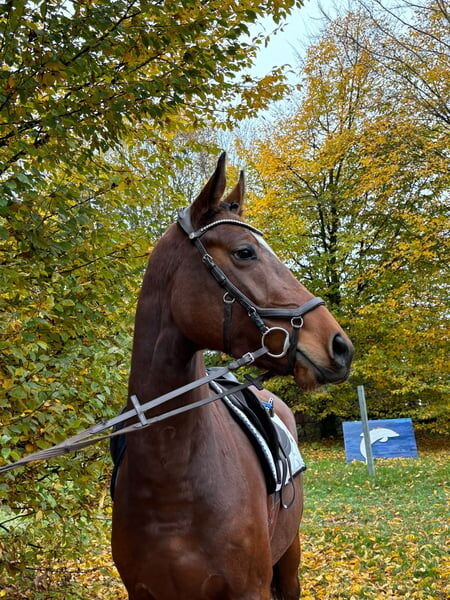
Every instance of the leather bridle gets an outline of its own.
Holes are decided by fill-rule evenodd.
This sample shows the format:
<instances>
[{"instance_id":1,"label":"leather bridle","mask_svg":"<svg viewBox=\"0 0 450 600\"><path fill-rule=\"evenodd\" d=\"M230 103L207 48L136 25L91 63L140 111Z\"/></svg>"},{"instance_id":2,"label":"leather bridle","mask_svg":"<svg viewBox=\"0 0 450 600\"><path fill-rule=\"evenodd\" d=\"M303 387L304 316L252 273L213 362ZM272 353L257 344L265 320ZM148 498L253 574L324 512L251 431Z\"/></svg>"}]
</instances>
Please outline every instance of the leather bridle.
<instances>
[{"instance_id":1,"label":"leather bridle","mask_svg":"<svg viewBox=\"0 0 450 600\"><path fill-rule=\"evenodd\" d=\"M200 238L213 228L224 224L242 227L260 236L264 236L258 229L244 222L234 219L220 219L212 222L196 230L193 228L190 216L190 207L179 209L177 223L200 253L203 263L216 281L225 291L223 298L224 306L223 335L225 352L231 354L230 341L230 333L232 313L232 305L236 301L242 306L261 333L261 345L264 347L270 336L280 332L285 336L281 352L271 352L268 348L266 354L274 358L284 358L287 354L288 362L288 372L293 372L294 370L299 332L303 325L303 315L326 303L320 297L314 297L298 307L292 309L259 307L244 294L238 287L234 285L208 252ZM265 323L264 318L286 319L290 320L291 330L290 334L284 327L270 327Z\"/></svg>"}]
</instances>

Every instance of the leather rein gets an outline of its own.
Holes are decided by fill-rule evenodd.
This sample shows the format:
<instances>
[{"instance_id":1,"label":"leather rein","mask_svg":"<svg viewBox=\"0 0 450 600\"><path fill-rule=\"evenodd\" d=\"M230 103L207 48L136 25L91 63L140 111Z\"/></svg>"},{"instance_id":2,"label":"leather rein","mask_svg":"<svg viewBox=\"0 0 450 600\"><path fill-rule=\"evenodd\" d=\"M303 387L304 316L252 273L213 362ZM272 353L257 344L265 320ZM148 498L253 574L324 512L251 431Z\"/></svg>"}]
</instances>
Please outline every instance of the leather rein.
<instances>
[{"instance_id":1,"label":"leather rein","mask_svg":"<svg viewBox=\"0 0 450 600\"><path fill-rule=\"evenodd\" d=\"M244 390L252 385L262 390L262 383L273 375L270 371L254 378L246 375L246 381L231 388L150 418L146 417L145 413L178 397L222 377L230 372L251 364L264 355L276 358L282 358L288 355L288 366L291 371L295 362L295 354L299 331L303 324L303 315L325 303L321 298L314 297L301 306L293 309L265 308L257 306L238 288L233 284L209 254L200 239L208 230L223 224L230 224L243 227L256 234L262 235L260 231L248 224L234 219L224 219L215 221L197 230L193 230L188 207L180 210L177 222L199 251L203 262L213 277L225 291L223 298L225 307L224 322L224 339L227 346L231 321L231 305L236 301L244 308L261 333L261 347L254 351L245 353L242 357L231 362L228 366L216 369L210 374L147 402L141 405L135 394L130 398L133 408L111 419L103 420L51 447L29 454L14 462L0 467L0 474L33 461L44 460L76 451L103 440L144 429L154 424ZM284 336L283 349L278 353L273 353L265 345L268 336L276 332L282 332ZM268 327L263 318L280 318L289 319L292 327L291 333L280 327ZM106 434L101 433L109 429L137 417L136 422Z\"/></svg>"}]
</instances>

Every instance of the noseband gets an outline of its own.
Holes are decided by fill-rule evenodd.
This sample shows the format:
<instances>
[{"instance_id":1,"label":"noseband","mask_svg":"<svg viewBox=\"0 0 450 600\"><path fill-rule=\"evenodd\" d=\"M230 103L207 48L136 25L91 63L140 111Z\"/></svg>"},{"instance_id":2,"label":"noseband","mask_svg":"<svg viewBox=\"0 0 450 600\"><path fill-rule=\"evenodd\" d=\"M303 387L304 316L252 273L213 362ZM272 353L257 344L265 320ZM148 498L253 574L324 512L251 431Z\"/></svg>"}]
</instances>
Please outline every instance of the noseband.
<instances>
[{"instance_id":1,"label":"noseband","mask_svg":"<svg viewBox=\"0 0 450 600\"><path fill-rule=\"evenodd\" d=\"M320 298L316 296L294 309L271 308L260 307L255 304L238 288L233 284L207 251L200 238L212 228L225 224L242 227L261 236L263 235L258 229L246 223L233 219L222 219L214 221L197 230L193 228L190 217L190 208L186 207L179 210L177 222L180 227L199 251L203 263L214 278L225 291L223 298L224 306L224 350L230 355L230 332L232 305L236 301L242 306L260 331L262 338L261 342L263 347L271 334L282 332L284 336L282 351L278 353L274 353L268 350L266 355L276 358L282 358L288 356L288 371L293 373L296 357L296 353L299 331L303 325L303 315L326 303ZM270 327L265 323L264 318L274 318L289 319L292 329L290 333L282 327Z\"/></svg>"}]
</instances>

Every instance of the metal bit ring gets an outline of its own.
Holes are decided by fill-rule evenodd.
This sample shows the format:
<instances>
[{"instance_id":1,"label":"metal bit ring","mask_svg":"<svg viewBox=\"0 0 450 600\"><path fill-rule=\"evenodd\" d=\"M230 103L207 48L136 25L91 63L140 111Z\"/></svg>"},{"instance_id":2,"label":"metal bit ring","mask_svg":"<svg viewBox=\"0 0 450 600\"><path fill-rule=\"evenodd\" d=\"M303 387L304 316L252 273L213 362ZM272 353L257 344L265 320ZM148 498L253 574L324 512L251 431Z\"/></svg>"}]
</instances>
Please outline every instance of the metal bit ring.
<instances>
[{"instance_id":1,"label":"metal bit ring","mask_svg":"<svg viewBox=\"0 0 450 600\"><path fill-rule=\"evenodd\" d=\"M281 353L273 353L268 350L267 354L271 357L276 358L280 358L284 357L287 353L289 349L290 343L290 335L288 331L280 327L272 327L263 333L262 338L262 345L266 347L265 342L266 336L271 333L275 331L282 331L285 337L283 344L283 349Z\"/></svg>"}]
</instances>

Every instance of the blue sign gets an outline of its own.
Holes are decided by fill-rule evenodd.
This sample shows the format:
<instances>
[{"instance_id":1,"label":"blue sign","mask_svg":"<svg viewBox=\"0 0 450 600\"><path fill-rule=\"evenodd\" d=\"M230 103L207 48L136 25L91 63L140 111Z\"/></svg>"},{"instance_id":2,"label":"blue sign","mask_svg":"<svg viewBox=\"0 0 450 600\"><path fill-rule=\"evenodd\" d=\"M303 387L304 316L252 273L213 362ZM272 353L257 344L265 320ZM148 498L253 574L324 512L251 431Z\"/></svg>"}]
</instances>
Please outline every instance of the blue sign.
<instances>
[{"instance_id":1,"label":"blue sign","mask_svg":"<svg viewBox=\"0 0 450 600\"><path fill-rule=\"evenodd\" d=\"M415 438L412 421L410 418L402 418L398 419L369 420L370 443L372 448L373 458L386 458L409 457L418 458L417 448ZM345 449L347 462L354 460L366 462L366 454L365 443L362 424L359 420L352 422L343 422L343 428Z\"/></svg>"}]
</instances>

